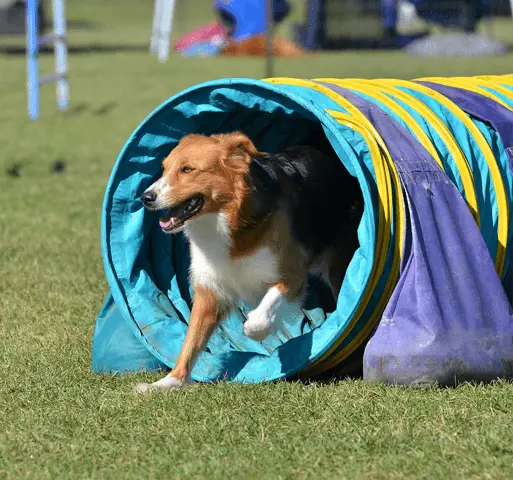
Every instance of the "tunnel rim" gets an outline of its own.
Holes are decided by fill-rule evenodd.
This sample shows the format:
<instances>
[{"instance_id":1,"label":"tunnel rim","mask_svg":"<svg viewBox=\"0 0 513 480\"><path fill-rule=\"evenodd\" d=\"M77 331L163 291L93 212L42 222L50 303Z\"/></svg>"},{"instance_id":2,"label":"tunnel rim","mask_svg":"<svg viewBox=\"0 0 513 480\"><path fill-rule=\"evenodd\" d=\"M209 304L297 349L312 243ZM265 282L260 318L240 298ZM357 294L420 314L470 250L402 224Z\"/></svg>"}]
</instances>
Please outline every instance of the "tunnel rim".
<instances>
[{"instance_id":1,"label":"tunnel rim","mask_svg":"<svg viewBox=\"0 0 513 480\"><path fill-rule=\"evenodd\" d=\"M148 124L177 102L186 100L188 95L202 89L233 88L244 86L255 89L255 96L270 91L286 98L313 115L318 123L335 138L340 138L340 124L324 110L300 95L289 90L285 91L285 85L275 85L262 80L247 78L230 78L204 82L185 89L170 97L158 106L140 122L126 141L117 157L108 181L102 206L101 235L102 257L108 283L115 301L129 327L150 353L167 366L172 369L171 361L151 344L141 331L133 314L131 306L124 288L120 281L112 258L107 221L109 209L117 183L116 181L120 166L125 159L130 148ZM370 186L356 155L349 147L349 142L345 139L337 144L345 154L345 158L338 157L344 167L358 179L364 199L364 211L360 224L365 220L365 216L371 215L366 248L372 257L367 259L365 277L359 286L357 298L350 313L346 315L348 320L340 324L324 342L321 348L317 349L292 371L283 372L275 377L262 379L268 381L289 376L299 372L323 356L330 347L347 328L364 296L371 275L374 259L377 230L377 219L374 210ZM199 375L193 374L193 379L199 381L210 381ZM325 135L335 151L335 147L330 139ZM318 328L322 328L328 318ZM349 162L350 170L345 162Z\"/></svg>"}]
</instances>

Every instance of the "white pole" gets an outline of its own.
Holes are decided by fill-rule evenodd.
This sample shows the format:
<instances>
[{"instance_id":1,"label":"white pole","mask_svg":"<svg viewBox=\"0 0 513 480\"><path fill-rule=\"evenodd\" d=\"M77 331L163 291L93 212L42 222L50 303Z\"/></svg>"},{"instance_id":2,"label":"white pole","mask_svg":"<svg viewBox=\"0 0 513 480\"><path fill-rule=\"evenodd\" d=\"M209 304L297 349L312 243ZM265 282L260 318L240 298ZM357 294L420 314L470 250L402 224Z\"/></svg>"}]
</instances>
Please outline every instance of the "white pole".
<instances>
[{"instance_id":1,"label":"white pole","mask_svg":"<svg viewBox=\"0 0 513 480\"><path fill-rule=\"evenodd\" d=\"M155 0L152 27L150 46L150 52L155 53L157 52L160 32L160 25L162 17L162 8L164 0Z\"/></svg>"},{"instance_id":2,"label":"white pole","mask_svg":"<svg viewBox=\"0 0 513 480\"><path fill-rule=\"evenodd\" d=\"M65 11L64 0L53 0L53 21L55 40L54 39L57 92L57 102L60 109L67 109L68 105L69 90L67 74L68 74L67 59L66 21L65 16Z\"/></svg>"},{"instance_id":3,"label":"white pole","mask_svg":"<svg viewBox=\"0 0 513 480\"><path fill-rule=\"evenodd\" d=\"M164 62L168 59L169 53L170 39L172 28L172 24L174 13L175 4L175 0L162 0L163 4L162 9L162 15L160 25L159 39L158 46L158 58L160 62Z\"/></svg>"}]
</instances>

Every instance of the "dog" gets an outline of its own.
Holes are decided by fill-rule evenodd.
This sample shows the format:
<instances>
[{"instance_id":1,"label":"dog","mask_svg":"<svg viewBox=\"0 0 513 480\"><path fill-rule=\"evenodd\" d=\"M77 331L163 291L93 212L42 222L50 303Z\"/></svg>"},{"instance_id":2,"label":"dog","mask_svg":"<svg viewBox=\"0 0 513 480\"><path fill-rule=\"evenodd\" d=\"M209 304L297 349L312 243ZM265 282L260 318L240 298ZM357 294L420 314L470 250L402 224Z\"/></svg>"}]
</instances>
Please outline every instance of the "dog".
<instances>
[{"instance_id":1,"label":"dog","mask_svg":"<svg viewBox=\"0 0 513 480\"><path fill-rule=\"evenodd\" d=\"M278 328L281 308L300 306L305 296L309 274L319 274L325 279L337 300L346 269L358 245L357 228L363 202L358 181L345 170L336 156L325 154L311 146L294 146L275 154L259 152L252 141L241 132L209 135L191 134L184 136L163 162L163 176L142 193L140 199L146 210L164 212L159 220L161 229L166 233L184 232L189 241L191 254L190 279L194 291L192 312L186 336L174 369L164 378L152 384L139 384L136 389L140 392L156 389L171 390L191 383L190 373L195 359L224 315L241 299L254 307L244 324L245 335L260 342Z\"/></svg>"}]
</instances>

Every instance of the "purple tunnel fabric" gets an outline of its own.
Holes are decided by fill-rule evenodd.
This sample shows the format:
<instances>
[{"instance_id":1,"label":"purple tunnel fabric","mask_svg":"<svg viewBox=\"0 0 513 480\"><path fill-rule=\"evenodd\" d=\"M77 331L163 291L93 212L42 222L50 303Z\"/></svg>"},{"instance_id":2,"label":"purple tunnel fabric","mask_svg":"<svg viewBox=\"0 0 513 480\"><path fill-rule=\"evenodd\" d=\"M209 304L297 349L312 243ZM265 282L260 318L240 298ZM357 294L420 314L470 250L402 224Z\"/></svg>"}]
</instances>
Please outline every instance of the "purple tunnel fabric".
<instances>
[{"instance_id":1,"label":"purple tunnel fabric","mask_svg":"<svg viewBox=\"0 0 513 480\"><path fill-rule=\"evenodd\" d=\"M391 154L400 179L407 212L404 252L398 282L364 354L364 380L398 384L430 384L451 385L464 380L486 381L499 377L513 377L513 314L511 306L486 245L462 195L416 138L394 119L376 105L363 97L337 85L325 84L348 99L370 120L385 142ZM511 145L511 113L478 95L429 84L452 100L464 110L488 121L496 128L507 146Z\"/></svg>"},{"instance_id":2,"label":"purple tunnel fabric","mask_svg":"<svg viewBox=\"0 0 513 480\"><path fill-rule=\"evenodd\" d=\"M482 95L461 89L424 81L418 82L442 94L458 105L461 109L479 119L490 124L497 132L503 144L509 163L511 169L513 170L513 112L494 101ZM505 275L503 283L509 299L513 300L513 266L510 266Z\"/></svg>"}]
</instances>

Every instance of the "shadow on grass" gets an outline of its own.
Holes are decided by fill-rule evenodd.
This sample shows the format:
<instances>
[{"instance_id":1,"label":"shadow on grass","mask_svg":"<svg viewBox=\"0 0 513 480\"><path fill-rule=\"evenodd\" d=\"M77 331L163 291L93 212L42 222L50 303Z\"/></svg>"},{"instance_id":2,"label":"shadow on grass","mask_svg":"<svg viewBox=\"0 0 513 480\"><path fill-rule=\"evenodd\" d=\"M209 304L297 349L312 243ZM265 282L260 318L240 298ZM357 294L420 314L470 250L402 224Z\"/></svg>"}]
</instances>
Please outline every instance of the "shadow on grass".
<instances>
[{"instance_id":1,"label":"shadow on grass","mask_svg":"<svg viewBox=\"0 0 513 480\"><path fill-rule=\"evenodd\" d=\"M67 20L67 30L98 30L100 23L92 21L84 20ZM45 22L45 30L51 30L52 26L51 22Z\"/></svg>"},{"instance_id":2,"label":"shadow on grass","mask_svg":"<svg viewBox=\"0 0 513 480\"><path fill-rule=\"evenodd\" d=\"M145 52L149 49L147 45L115 45L93 44L88 45L72 46L68 46L68 54L81 54L104 53L133 52ZM24 56L26 53L25 47L21 45L0 45L0 55ZM39 49L39 54L44 55L53 54L53 47L44 46Z\"/></svg>"},{"instance_id":3,"label":"shadow on grass","mask_svg":"<svg viewBox=\"0 0 513 480\"><path fill-rule=\"evenodd\" d=\"M64 112L63 111L64 115L72 116L79 115L83 113L89 113L95 116L103 116L109 114L112 110L116 108L118 104L117 102L109 102L94 108L90 105L85 103L80 103L72 106Z\"/></svg>"}]
</instances>

